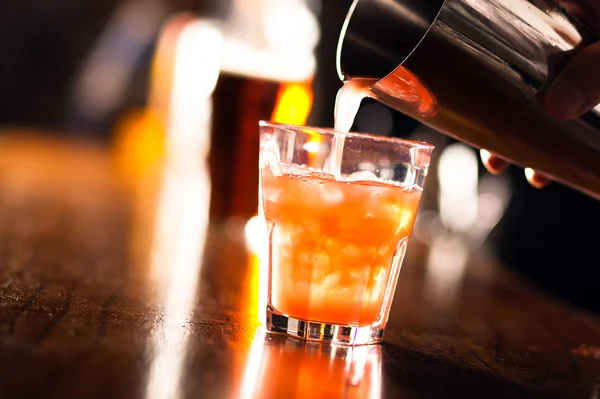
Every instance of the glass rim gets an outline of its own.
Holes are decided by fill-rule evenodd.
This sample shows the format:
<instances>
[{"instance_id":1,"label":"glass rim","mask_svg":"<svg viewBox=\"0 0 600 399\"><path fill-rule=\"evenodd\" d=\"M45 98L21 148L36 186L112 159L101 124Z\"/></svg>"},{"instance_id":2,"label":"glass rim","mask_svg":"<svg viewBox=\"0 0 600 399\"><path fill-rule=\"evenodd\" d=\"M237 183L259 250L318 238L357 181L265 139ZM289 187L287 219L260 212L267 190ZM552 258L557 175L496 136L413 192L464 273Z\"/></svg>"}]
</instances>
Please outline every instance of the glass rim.
<instances>
[{"instance_id":1,"label":"glass rim","mask_svg":"<svg viewBox=\"0 0 600 399\"><path fill-rule=\"evenodd\" d=\"M382 142L386 142L394 144L401 144L410 146L411 148L415 148L423 150L432 150L436 147L433 144L425 142L401 138L396 138L380 136L372 134L351 132L339 132L332 128L317 127L302 125L296 125L286 124L264 120L259 120L259 127L268 127L298 131L305 129L313 130L320 135L332 137L338 136L349 137Z\"/></svg>"}]
</instances>

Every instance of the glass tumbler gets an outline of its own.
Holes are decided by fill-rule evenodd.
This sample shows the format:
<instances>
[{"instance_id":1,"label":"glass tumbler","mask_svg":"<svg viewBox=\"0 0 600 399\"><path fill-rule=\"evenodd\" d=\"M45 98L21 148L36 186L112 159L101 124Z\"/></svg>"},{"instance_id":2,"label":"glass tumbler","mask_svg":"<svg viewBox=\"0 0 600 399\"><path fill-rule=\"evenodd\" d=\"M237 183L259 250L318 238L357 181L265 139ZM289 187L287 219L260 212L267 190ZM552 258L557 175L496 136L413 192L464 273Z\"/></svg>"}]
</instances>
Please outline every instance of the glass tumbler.
<instances>
[{"instance_id":1,"label":"glass tumbler","mask_svg":"<svg viewBox=\"0 0 600 399\"><path fill-rule=\"evenodd\" d=\"M376 343L382 339L401 266L413 227L434 146L427 143L362 134L342 133L327 129L286 125L260 121L260 153L259 216L265 223L267 238L261 262L259 293L259 303L262 321L268 331L307 340L352 345Z\"/></svg>"}]
</instances>

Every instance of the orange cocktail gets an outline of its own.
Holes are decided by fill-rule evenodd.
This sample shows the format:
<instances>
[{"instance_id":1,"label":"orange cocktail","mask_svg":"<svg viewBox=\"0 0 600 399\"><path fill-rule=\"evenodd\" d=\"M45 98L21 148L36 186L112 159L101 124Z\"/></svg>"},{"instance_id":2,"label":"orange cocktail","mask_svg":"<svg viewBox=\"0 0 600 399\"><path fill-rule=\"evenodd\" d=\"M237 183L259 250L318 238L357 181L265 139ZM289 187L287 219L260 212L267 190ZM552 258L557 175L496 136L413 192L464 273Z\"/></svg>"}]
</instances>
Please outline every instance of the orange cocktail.
<instances>
[{"instance_id":1,"label":"orange cocktail","mask_svg":"<svg viewBox=\"0 0 600 399\"><path fill-rule=\"evenodd\" d=\"M318 340L355 343L360 328L365 327L366 342L379 341L386 321L407 242L412 230L420 200L429 154L420 167L413 167L404 159L400 167L389 167L394 151L381 151L380 156L365 162L352 162L353 168L344 168L345 157L341 157L338 166L342 168L336 172L327 160L335 147L346 146L349 154L360 161L362 151L373 152L377 145L387 148L396 145L396 151L413 146L419 150L419 144L397 140L383 140L376 145L356 145L359 140L376 140L366 136L348 136L342 144L332 138L327 144L327 135L318 141L319 145L307 145L315 136L314 130L308 131L303 140L301 132L294 132L294 145L286 132L278 134L276 129L261 137L262 142L270 141L261 148L261 212L268 226L269 236L269 312L271 327L279 327L280 331ZM373 168L373 160L378 160L388 166L385 173L375 173L385 168ZM324 152L320 160L313 155L322 147ZM424 150L431 152L431 146L420 144ZM302 155L302 148L311 154ZM349 334L353 337L340 337Z\"/></svg>"},{"instance_id":2,"label":"orange cocktail","mask_svg":"<svg viewBox=\"0 0 600 399\"><path fill-rule=\"evenodd\" d=\"M378 319L396 250L403 245L411 233L421 193L415 189L406 189L390 184L365 181L339 182L321 173L293 174L286 171L280 176L275 176L266 166L262 171L266 219L272 224L271 239L272 247L271 251L272 275L271 282L272 304L278 311L300 319L361 326L372 324Z\"/></svg>"}]
</instances>

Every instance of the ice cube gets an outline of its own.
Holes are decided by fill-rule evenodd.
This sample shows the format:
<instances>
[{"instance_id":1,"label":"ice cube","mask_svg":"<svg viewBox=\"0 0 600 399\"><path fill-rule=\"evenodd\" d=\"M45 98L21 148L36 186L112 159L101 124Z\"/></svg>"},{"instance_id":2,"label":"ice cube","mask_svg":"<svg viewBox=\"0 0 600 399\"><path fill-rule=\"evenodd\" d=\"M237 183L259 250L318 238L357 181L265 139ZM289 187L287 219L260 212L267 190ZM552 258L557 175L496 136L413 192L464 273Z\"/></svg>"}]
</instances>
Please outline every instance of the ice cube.
<instances>
[{"instance_id":1,"label":"ice cube","mask_svg":"<svg viewBox=\"0 0 600 399\"><path fill-rule=\"evenodd\" d=\"M340 203L344 200L344 196L343 192L339 189L335 187L330 187L329 188L327 184L323 184L321 188L321 197L326 203L331 204L336 204Z\"/></svg>"},{"instance_id":2,"label":"ice cube","mask_svg":"<svg viewBox=\"0 0 600 399\"><path fill-rule=\"evenodd\" d=\"M355 172L348 176L343 180L353 182L360 181L378 181L380 180L373 172L366 170L362 170L364 171L359 171Z\"/></svg>"},{"instance_id":3,"label":"ice cube","mask_svg":"<svg viewBox=\"0 0 600 399\"><path fill-rule=\"evenodd\" d=\"M283 175L283 171L281 167L277 156L271 151L267 149L261 149L260 154L259 164L261 168L268 167L275 176L279 176Z\"/></svg>"},{"instance_id":4,"label":"ice cube","mask_svg":"<svg viewBox=\"0 0 600 399\"><path fill-rule=\"evenodd\" d=\"M319 238L320 228L320 224L314 219L309 219L304 222L304 226L306 230L311 236L311 237L315 239Z\"/></svg>"},{"instance_id":5,"label":"ice cube","mask_svg":"<svg viewBox=\"0 0 600 399\"><path fill-rule=\"evenodd\" d=\"M376 304L380 296L380 295L379 291L377 287L371 287L367 288L362 299L363 303L363 305L367 305L372 306Z\"/></svg>"},{"instance_id":6,"label":"ice cube","mask_svg":"<svg viewBox=\"0 0 600 399\"><path fill-rule=\"evenodd\" d=\"M270 202L277 202L281 194L282 194L283 190L278 188L268 188L263 190L263 191L265 195L265 199Z\"/></svg>"},{"instance_id":7,"label":"ice cube","mask_svg":"<svg viewBox=\"0 0 600 399\"><path fill-rule=\"evenodd\" d=\"M390 252L391 247L390 243L386 242L385 242L379 246L378 250L378 254L381 256L385 256L389 254Z\"/></svg>"},{"instance_id":8,"label":"ice cube","mask_svg":"<svg viewBox=\"0 0 600 399\"><path fill-rule=\"evenodd\" d=\"M303 165L291 164L283 164L283 169L286 174L298 176L307 176L312 174L313 173L310 169Z\"/></svg>"},{"instance_id":9,"label":"ice cube","mask_svg":"<svg viewBox=\"0 0 600 399\"><path fill-rule=\"evenodd\" d=\"M357 246L353 245L348 245L343 248L342 248L341 252L345 257L352 258L356 258L360 256L361 255L361 251Z\"/></svg>"},{"instance_id":10,"label":"ice cube","mask_svg":"<svg viewBox=\"0 0 600 399\"><path fill-rule=\"evenodd\" d=\"M328 254L323 251L317 251L310 253L301 253L298 258L300 265L301 270L306 274L311 274L313 279L320 279L324 277L327 272L329 268L330 262Z\"/></svg>"},{"instance_id":11,"label":"ice cube","mask_svg":"<svg viewBox=\"0 0 600 399\"><path fill-rule=\"evenodd\" d=\"M354 281L356 283L365 284L367 281L369 277L371 269L369 266L366 266L361 269L357 270L350 270L349 274Z\"/></svg>"},{"instance_id":12,"label":"ice cube","mask_svg":"<svg viewBox=\"0 0 600 399\"><path fill-rule=\"evenodd\" d=\"M273 235L273 243L278 246L291 246L295 243L295 239L297 236L300 229L298 226L291 224L286 224L284 225L277 225L274 230Z\"/></svg>"},{"instance_id":13,"label":"ice cube","mask_svg":"<svg viewBox=\"0 0 600 399\"><path fill-rule=\"evenodd\" d=\"M305 178L301 187L301 196L303 196L307 199L314 199L314 203L323 203L327 205L334 205L338 204L344 200L344 193L338 188L333 186L332 182L321 176L315 177L315 174L311 174L309 178Z\"/></svg>"},{"instance_id":14,"label":"ice cube","mask_svg":"<svg viewBox=\"0 0 600 399\"><path fill-rule=\"evenodd\" d=\"M354 286L344 286L338 288L335 294L336 297L346 302L359 302L362 297L362 291L360 287Z\"/></svg>"},{"instance_id":15,"label":"ice cube","mask_svg":"<svg viewBox=\"0 0 600 399\"><path fill-rule=\"evenodd\" d=\"M337 273L328 274L321 278L318 284L314 284L313 287L319 291L325 294L335 291L337 289L341 279L341 272L335 272Z\"/></svg>"},{"instance_id":16,"label":"ice cube","mask_svg":"<svg viewBox=\"0 0 600 399\"><path fill-rule=\"evenodd\" d=\"M402 209L400 212L400 223L399 221L400 228L406 230L410 228L410 227L413 223L415 216L414 212L408 209Z\"/></svg>"},{"instance_id":17,"label":"ice cube","mask_svg":"<svg viewBox=\"0 0 600 399\"><path fill-rule=\"evenodd\" d=\"M371 284L367 288L363 299L364 303L369 303L367 304L373 305L381 301L382 298L387 285L386 276L386 268L380 268L376 273L375 271Z\"/></svg>"},{"instance_id":18,"label":"ice cube","mask_svg":"<svg viewBox=\"0 0 600 399\"><path fill-rule=\"evenodd\" d=\"M378 266L376 271L373 274L373 281L379 288L380 291L386 275L388 269L382 266Z\"/></svg>"},{"instance_id":19,"label":"ice cube","mask_svg":"<svg viewBox=\"0 0 600 399\"><path fill-rule=\"evenodd\" d=\"M397 204L393 203L390 204L382 205L381 208L383 212L381 213L386 216L384 217L387 219L391 221L397 222L401 220L400 219L402 211L401 207Z\"/></svg>"}]
</instances>

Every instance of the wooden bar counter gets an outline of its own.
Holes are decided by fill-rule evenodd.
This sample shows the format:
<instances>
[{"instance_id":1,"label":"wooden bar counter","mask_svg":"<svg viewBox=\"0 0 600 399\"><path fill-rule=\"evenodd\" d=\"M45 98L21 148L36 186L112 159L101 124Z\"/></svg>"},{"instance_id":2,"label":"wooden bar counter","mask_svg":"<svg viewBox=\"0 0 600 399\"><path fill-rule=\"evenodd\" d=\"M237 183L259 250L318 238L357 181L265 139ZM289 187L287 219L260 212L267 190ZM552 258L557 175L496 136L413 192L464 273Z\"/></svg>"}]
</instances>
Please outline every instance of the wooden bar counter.
<instances>
[{"instance_id":1,"label":"wooden bar counter","mask_svg":"<svg viewBox=\"0 0 600 399\"><path fill-rule=\"evenodd\" d=\"M256 297L257 261L247 254L243 222L208 222L208 182L205 169L148 163L143 167L126 169L123 156L107 148L13 130L0 133L0 398L387 398L600 398L600 320L559 302L502 266L473 253L462 270L448 270L426 267L430 249L414 241L403 267L383 345L350 348L304 343L281 337L267 337L257 323Z\"/></svg>"}]
</instances>

